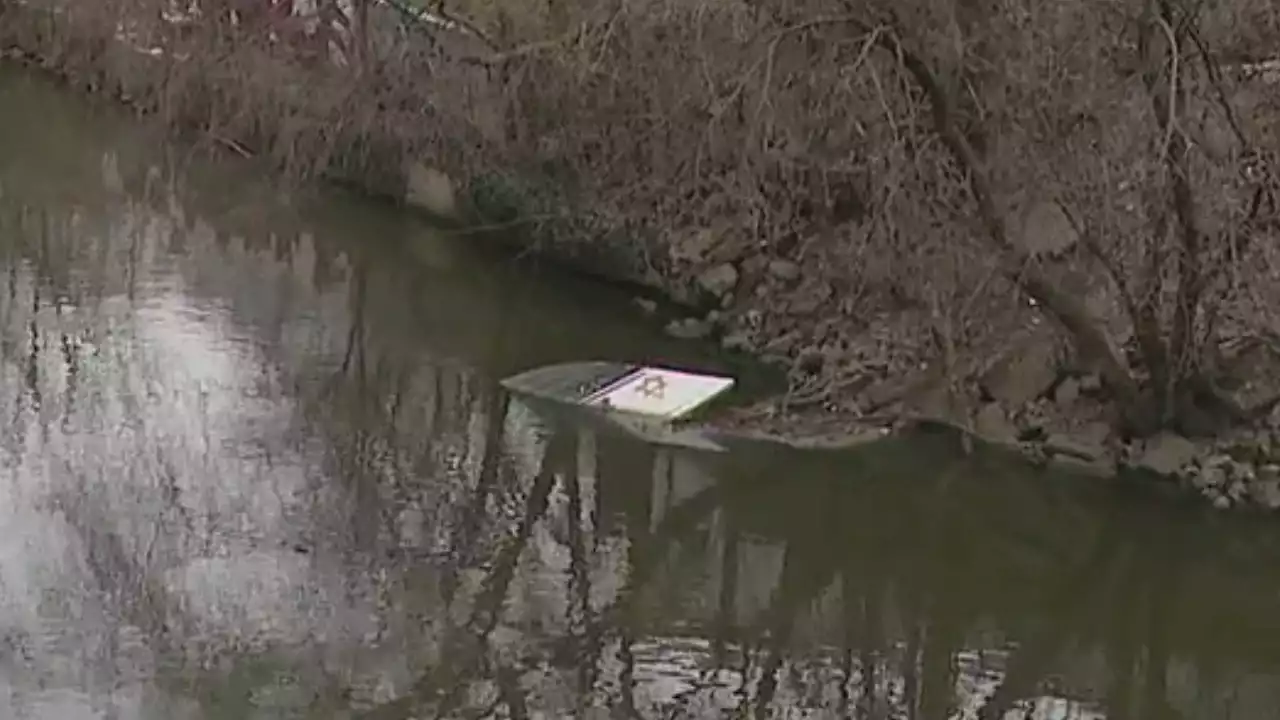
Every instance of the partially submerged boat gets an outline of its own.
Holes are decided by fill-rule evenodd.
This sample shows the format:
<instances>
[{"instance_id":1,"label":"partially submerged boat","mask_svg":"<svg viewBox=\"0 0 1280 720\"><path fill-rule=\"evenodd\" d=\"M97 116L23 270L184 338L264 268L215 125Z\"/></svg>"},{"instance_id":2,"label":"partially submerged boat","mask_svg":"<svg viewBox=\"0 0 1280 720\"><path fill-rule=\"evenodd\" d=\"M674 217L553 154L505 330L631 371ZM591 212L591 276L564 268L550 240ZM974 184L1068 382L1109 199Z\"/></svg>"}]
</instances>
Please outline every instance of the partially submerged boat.
<instances>
[{"instance_id":1,"label":"partially submerged boat","mask_svg":"<svg viewBox=\"0 0 1280 720\"><path fill-rule=\"evenodd\" d=\"M543 410L553 412L572 412L599 428L623 433L651 443L711 451L726 450L711 429L691 421L732 390L737 382L733 378L676 368L602 361L584 361L540 367L507 378L500 383L509 391Z\"/></svg>"},{"instance_id":2,"label":"partially submerged boat","mask_svg":"<svg viewBox=\"0 0 1280 720\"><path fill-rule=\"evenodd\" d=\"M774 453L780 447L812 454L811 450L848 451L888 438L892 431L888 426L870 425L828 435L795 437L716 427L714 410L737 385L734 378L683 369L616 362L588 361L543 366L507 378L500 383L534 410L553 419L558 417L569 423L583 423L600 431L621 433L652 444L716 452L772 448Z\"/></svg>"}]
</instances>

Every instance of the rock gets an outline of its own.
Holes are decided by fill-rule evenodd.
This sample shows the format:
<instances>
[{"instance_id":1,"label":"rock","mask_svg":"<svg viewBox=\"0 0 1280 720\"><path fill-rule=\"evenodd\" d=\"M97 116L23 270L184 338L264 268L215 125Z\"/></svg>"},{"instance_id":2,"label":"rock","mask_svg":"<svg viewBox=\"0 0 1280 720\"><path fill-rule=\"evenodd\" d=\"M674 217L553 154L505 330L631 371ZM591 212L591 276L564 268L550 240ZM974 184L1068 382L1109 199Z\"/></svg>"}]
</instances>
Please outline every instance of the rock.
<instances>
[{"instance_id":1,"label":"rock","mask_svg":"<svg viewBox=\"0 0 1280 720\"><path fill-rule=\"evenodd\" d=\"M700 339L709 336L713 329L713 323L703 319L693 318L687 318L680 320L675 320L668 324L665 329L668 335L680 339Z\"/></svg>"},{"instance_id":2,"label":"rock","mask_svg":"<svg viewBox=\"0 0 1280 720\"><path fill-rule=\"evenodd\" d=\"M1096 374L1089 374L1081 377L1078 382L1078 388L1081 394L1091 396L1096 395L1102 391L1102 380L1100 376Z\"/></svg>"},{"instance_id":3,"label":"rock","mask_svg":"<svg viewBox=\"0 0 1280 720\"><path fill-rule=\"evenodd\" d=\"M1087 461L1095 461L1105 457L1107 453L1106 447L1101 442L1093 442L1092 438L1071 436L1055 433L1045 441L1046 448L1054 454L1068 456Z\"/></svg>"},{"instance_id":4,"label":"rock","mask_svg":"<svg viewBox=\"0 0 1280 720\"><path fill-rule=\"evenodd\" d=\"M1226 158L1233 148L1236 138L1229 123L1222 117L1215 113L1205 113L1199 123L1199 145L1212 158L1219 161Z\"/></svg>"},{"instance_id":5,"label":"rock","mask_svg":"<svg viewBox=\"0 0 1280 720\"><path fill-rule=\"evenodd\" d=\"M1264 508L1271 510L1280 509L1280 465L1264 465L1258 469L1258 477L1249 487L1250 495L1255 503Z\"/></svg>"},{"instance_id":6,"label":"rock","mask_svg":"<svg viewBox=\"0 0 1280 720\"><path fill-rule=\"evenodd\" d=\"M1226 469L1233 463L1232 457L1228 454L1213 454L1203 459L1200 464L1204 467L1210 467Z\"/></svg>"},{"instance_id":7,"label":"rock","mask_svg":"<svg viewBox=\"0 0 1280 720\"><path fill-rule=\"evenodd\" d=\"M635 298L632 303L647 315L651 315L655 314L658 308L658 304L654 301L646 298Z\"/></svg>"},{"instance_id":8,"label":"rock","mask_svg":"<svg viewBox=\"0 0 1280 720\"><path fill-rule=\"evenodd\" d=\"M921 418L957 428L963 428L969 416L969 409L965 407L964 399L950 387L944 385L929 389L905 400L904 407Z\"/></svg>"},{"instance_id":9,"label":"rock","mask_svg":"<svg viewBox=\"0 0 1280 720\"><path fill-rule=\"evenodd\" d=\"M726 350L733 351L741 351L748 350L752 345L751 337L749 333L742 331L736 331L726 335L722 340L721 344Z\"/></svg>"},{"instance_id":10,"label":"rock","mask_svg":"<svg viewBox=\"0 0 1280 720\"><path fill-rule=\"evenodd\" d=\"M1254 459L1258 462L1265 462L1274 456L1276 451L1276 445L1274 436L1268 432L1261 432L1256 435L1254 440L1255 454Z\"/></svg>"},{"instance_id":11,"label":"rock","mask_svg":"<svg viewBox=\"0 0 1280 720\"><path fill-rule=\"evenodd\" d=\"M1085 424L1072 435L1082 442L1102 448L1109 447L1113 438L1113 428L1110 423L1103 421L1093 421Z\"/></svg>"},{"instance_id":12,"label":"rock","mask_svg":"<svg viewBox=\"0 0 1280 720\"><path fill-rule=\"evenodd\" d=\"M1219 495L1213 499L1212 503L1215 508L1221 510L1225 510L1231 508L1231 499L1224 495Z\"/></svg>"},{"instance_id":13,"label":"rock","mask_svg":"<svg viewBox=\"0 0 1280 720\"><path fill-rule=\"evenodd\" d=\"M1192 473L1191 480L1193 486L1202 491L1219 491L1228 483L1228 477L1226 471L1222 467L1214 466L1200 468L1197 472Z\"/></svg>"},{"instance_id":14,"label":"rock","mask_svg":"<svg viewBox=\"0 0 1280 720\"><path fill-rule=\"evenodd\" d=\"M1114 464L1107 457L1100 457L1092 459L1085 459L1069 455L1058 455L1050 456L1049 467L1064 472L1088 475L1096 477L1109 477L1115 474Z\"/></svg>"},{"instance_id":15,"label":"rock","mask_svg":"<svg viewBox=\"0 0 1280 720\"><path fill-rule=\"evenodd\" d=\"M1254 483L1250 488L1250 495L1255 504L1263 508L1269 510L1275 510L1280 509L1280 481L1260 481Z\"/></svg>"},{"instance_id":16,"label":"rock","mask_svg":"<svg viewBox=\"0 0 1280 720\"><path fill-rule=\"evenodd\" d=\"M779 259L773 259L768 264L768 271L770 275L780 280L787 281L791 281L799 278L801 274L801 269L798 264L787 260Z\"/></svg>"},{"instance_id":17,"label":"rock","mask_svg":"<svg viewBox=\"0 0 1280 720\"><path fill-rule=\"evenodd\" d=\"M1232 459L1245 463L1264 462L1272 455L1272 440L1268 432L1248 432L1220 445Z\"/></svg>"},{"instance_id":18,"label":"rock","mask_svg":"<svg viewBox=\"0 0 1280 720\"><path fill-rule=\"evenodd\" d=\"M1075 403L1080 397L1080 382L1074 378L1067 378L1059 384L1054 393L1054 399L1057 404L1063 406L1068 406Z\"/></svg>"},{"instance_id":19,"label":"rock","mask_svg":"<svg viewBox=\"0 0 1280 720\"><path fill-rule=\"evenodd\" d=\"M1184 437L1171 433L1163 433L1148 440L1137 462L1137 467L1164 477L1171 477L1195 458L1197 451L1196 445Z\"/></svg>"},{"instance_id":20,"label":"rock","mask_svg":"<svg viewBox=\"0 0 1280 720\"><path fill-rule=\"evenodd\" d=\"M974 430L982 438L991 442L1012 444L1016 442L1018 433L1017 429L1007 416L1003 408L998 403L987 403L978 410L974 418Z\"/></svg>"},{"instance_id":21,"label":"rock","mask_svg":"<svg viewBox=\"0 0 1280 720\"><path fill-rule=\"evenodd\" d=\"M410 162L405 169L405 189L403 201L408 206L420 209L441 218L455 219L459 217L458 205L453 181L443 171L420 162Z\"/></svg>"},{"instance_id":22,"label":"rock","mask_svg":"<svg viewBox=\"0 0 1280 720\"><path fill-rule=\"evenodd\" d=\"M810 347L806 347L799 352L795 360L794 368L804 373L815 375L822 371L827 359L819 348Z\"/></svg>"},{"instance_id":23,"label":"rock","mask_svg":"<svg viewBox=\"0 0 1280 720\"><path fill-rule=\"evenodd\" d=\"M1234 463L1231 469L1231 474L1235 479L1244 484L1252 484L1256 479L1256 471L1254 466L1250 463Z\"/></svg>"},{"instance_id":24,"label":"rock","mask_svg":"<svg viewBox=\"0 0 1280 720\"><path fill-rule=\"evenodd\" d=\"M1237 480L1230 483L1226 492L1227 496L1235 503L1243 501L1248 494L1249 490L1250 484L1239 480Z\"/></svg>"},{"instance_id":25,"label":"rock","mask_svg":"<svg viewBox=\"0 0 1280 720\"><path fill-rule=\"evenodd\" d=\"M882 408L900 399L904 395L903 384L900 378L892 376L886 378L882 378L874 382L861 393L860 401L867 406L873 408Z\"/></svg>"},{"instance_id":26,"label":"rock","mask_svg":"<svg viewBox=\"0 0 1280 720\"><path fill-rule=\"evenodd\" d=\"M674 262L697 264L704 261L720 243L721 239L712 229L702 229L682 239L672 241L669 247L669 254Z\"/></svg>"},{"instance_id":27,"label":"rock","mask_svg":"<svg viewBox=\"0 0 1280 720\"><path fill-rule=\"evenodd\" d=\"M1049 430L1053 425L1053 416L1047 407L1045 403L1037 401L1028 404L1022 408L1017 417L1018 425L1020 429L1020 437L1025 440L1033 438L1042 443L1046 440L1049 434Z\"/></svg>"},{"instance_id":28,"label":"rock","mask_svg":"<svg viewBox=\"0 0 1280 720\"><path fill-rule=\"evenodd\" d=\"M1041 201L1031 205L1024 217L1020 240L1025 251L1032 257L1060 255L1078 242L1078 233L1068 217L1057 202Z\"/></svg>"},{"instance_id":29,"label":"rock","mask_svg":"<svg viewBox=\"0 0 1280 720\"><path fill-rule=\"evenodd\" d=\"M739 274L736 268L730 263L722 263L703 272L698 278L698 284L707 292L719 298L731 293L737 285L739 278Z\"/></svg>"},{"instance_id":30,"label":"rock","mask_svg":"<svg viewBox=\"0 0 1280 720\"><path fill-rule=\"evenodd\" d=\"M1006 407L1020 407L1045 394L1058 378L1058 355L1056 345L1049 338L1037 338L999 361L981 380L982 388L995 400L1000 402Z\"/></svg>"},{"instance_id":31,"label":"rock","mask_svg":"<svg viewBox=\"0 0 1280 720\"><path fill-rule=\"evenodd\" d=\"M776 337L766 343L764 350L769 354L782 355L788 354L799 344L801 337L799 332L794 330Z\"/></svg>"},{"instance_id":32,"label":"rock","mask_svg":"<svg viewBox=\"0 0 1280 720\"><path fill-rule=\"evenodd\" d=\"M787 313L794 315L811 315L819 311L832 297L834 291L830 284L825 282L810 282L794 292Z\"/></svg>"},{"instance_id":33,"label":"rock","mask_svg":"<svg viewBox=\"0 0 1280 720\"><path fill-rule=\"evenodd\" d=\"M1255 468L1250 464L1233 463L1228 469L1229 480L1227 490L1227 494L1235 504L1243 503L1249 498L1252 489L1256 482Z\"/></svg>"}]
</instances>

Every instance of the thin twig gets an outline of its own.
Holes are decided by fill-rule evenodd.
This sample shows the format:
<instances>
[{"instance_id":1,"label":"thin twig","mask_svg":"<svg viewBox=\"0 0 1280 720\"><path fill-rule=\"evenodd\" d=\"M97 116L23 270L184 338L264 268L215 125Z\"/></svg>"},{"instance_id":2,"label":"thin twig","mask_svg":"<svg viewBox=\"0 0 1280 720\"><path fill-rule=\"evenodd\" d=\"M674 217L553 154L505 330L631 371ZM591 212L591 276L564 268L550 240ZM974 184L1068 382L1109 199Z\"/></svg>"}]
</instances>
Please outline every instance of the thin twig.
<instances>
[{"instance_id":1,"label":"thin twig","mask_svg":"<svg viewBox=\"0 0 1280 720\"><path fill-rule=\"evenodd\" d=\"M1006 219L998 208L993 185L984 162L971 142L956 124L952 99L927 63L908 48L896 32L880 35L878 44L896 57L926 96L932 110L934 130L944 142L957 164L968 176L968 185L976 203L979 217L986 235L1002 259L1005 273L1048 311L1076 340L1082 353L1099 364L1101 373L1117 397L1127 401L1136 394L1137 386L1109 341L1104 329L1089 313L1080 299L1062 290L1047 276L1026 262L1010 237ZM872 28L862 25L868 32Z\"/></svg>"},{"instance_id":2,"label":"thin twig","mask_svg":"<svg viewBox=\"0 0 1280 720\"><path fill-rule=\"evenodd\" d=\"M251 152L241 144L234 140L218 134L210 133L210 137L219 144L245 158L251 158L255 156Z\"/></svg>"},{"instance_id":3,"label":"thin twig","mask_svg":"<svg viewBox=\"0 0 1280 720\"><path fill-rule=\"evenodd\" d=\"M1157 18L1157 23L1165 34L1169 44L1170 68L1168 86L1167 118L1164 124L1165 136L1161 146L1162 151L1167 157L1169 153L1173 138L1173 133L1176 126L1176 114L1177 92L1179 85L1179 64L1180 56L1177 39L1172 28L1164 18Z\"/></svg>"}]
</instances>

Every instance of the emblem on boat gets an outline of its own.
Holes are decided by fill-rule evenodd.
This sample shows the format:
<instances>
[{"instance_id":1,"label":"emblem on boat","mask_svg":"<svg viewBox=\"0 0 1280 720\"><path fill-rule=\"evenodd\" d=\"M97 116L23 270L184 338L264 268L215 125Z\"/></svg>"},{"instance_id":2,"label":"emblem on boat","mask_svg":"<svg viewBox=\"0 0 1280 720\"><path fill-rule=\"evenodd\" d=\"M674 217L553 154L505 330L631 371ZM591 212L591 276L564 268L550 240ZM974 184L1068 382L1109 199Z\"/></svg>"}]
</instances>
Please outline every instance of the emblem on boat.
<instances>
[{"instance_id":1,"label":"emblem on boat","mask_svg":"<svg viewBox=\"0 0 1280 720\"><path fill-rule=\"evenodd\" d=\"M649 398L662 400L667 386L666 380L661 375L649 375L641 380L635 391Z\"/></svg>"}]
</instances>

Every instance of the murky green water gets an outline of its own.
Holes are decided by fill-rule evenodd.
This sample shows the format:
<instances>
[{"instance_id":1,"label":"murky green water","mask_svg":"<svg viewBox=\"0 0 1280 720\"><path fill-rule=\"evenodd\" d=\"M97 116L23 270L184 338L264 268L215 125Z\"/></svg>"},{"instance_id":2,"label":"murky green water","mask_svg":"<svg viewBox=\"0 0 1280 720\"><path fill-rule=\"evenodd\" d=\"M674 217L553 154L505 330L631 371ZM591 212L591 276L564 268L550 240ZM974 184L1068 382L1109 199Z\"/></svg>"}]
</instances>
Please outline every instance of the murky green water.
<instances>
[{"instance_id":1,"label":"murky green water","mask_svg":"<svg viewBox=\"0 0 1280 720\"><path fill-rule=\"evenodd\" d=\"M1229 519L1140 490L1031 472L986 454L960 457L943 437L837 455L782 454L755 447L717 456L646 447L543 418L498 391L496 380L513 371L564 359L692 356L639 325L625 298L484 257L388 210L342 197L288 197L247 164L213 165L27 76L0 73L0 719L141 719L503 717L1207 718L1280 718L1280 526L1269 520Z\"/></svg>"}]
</instances>

